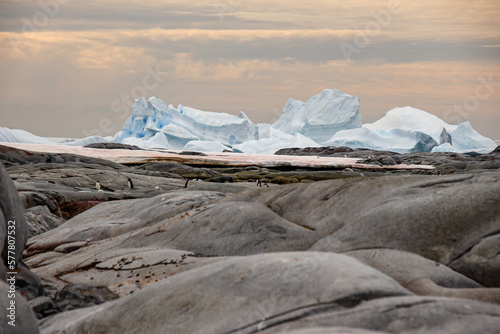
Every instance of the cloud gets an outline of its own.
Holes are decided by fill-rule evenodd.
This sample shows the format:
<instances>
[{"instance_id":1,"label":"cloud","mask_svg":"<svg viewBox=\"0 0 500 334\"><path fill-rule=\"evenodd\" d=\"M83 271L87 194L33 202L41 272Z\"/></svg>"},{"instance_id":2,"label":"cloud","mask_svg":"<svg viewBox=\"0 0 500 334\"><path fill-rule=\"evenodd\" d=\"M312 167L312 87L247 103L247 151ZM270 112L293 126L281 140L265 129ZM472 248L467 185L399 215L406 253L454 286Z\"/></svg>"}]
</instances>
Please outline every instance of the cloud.
<instances>
[{"instance_id":1,"label":"cloud","mask_svg":"<svg viewBox=\"0 0 500 334\"><path fill-rule=\"evenodd\" d=\"M373 121L395 106L412 105L439 115L474 92L480 75L491 75L500 82L500 29L499 25L500 5L492 1L443 0L438 2L426 0L417 2L401 1L400 9L386 17L382 16L396 0L369 0L299 2L254 0L166 1L64 1L46 23L22 33L28 23L35 24L34 15L45 12L40 2L5 0L0 2L0 125L20 127L36 132L42 124L46 135L81 136L81 128L94 129L103 117L110 117L118 130L124 121L111 112L111 102L142 84L148 66L158 66L170 75L157 88L146 93L165 99L165 103L182 104L202 109L235 113L243 109L255 122L270 121L290 97L304 100L326 88L336 87L361 98L364 121ZM486 132L497 133L497 127L483 120L497 114L500 106L500 87L480 107L471 119L481 119ZM340 46L345 43L357 48L359 52L351 54L349 63ZM63 119L69 122L66 127L50 127ZM371 31L377 22L380 30Z\"/></svg>"}]
</instances>

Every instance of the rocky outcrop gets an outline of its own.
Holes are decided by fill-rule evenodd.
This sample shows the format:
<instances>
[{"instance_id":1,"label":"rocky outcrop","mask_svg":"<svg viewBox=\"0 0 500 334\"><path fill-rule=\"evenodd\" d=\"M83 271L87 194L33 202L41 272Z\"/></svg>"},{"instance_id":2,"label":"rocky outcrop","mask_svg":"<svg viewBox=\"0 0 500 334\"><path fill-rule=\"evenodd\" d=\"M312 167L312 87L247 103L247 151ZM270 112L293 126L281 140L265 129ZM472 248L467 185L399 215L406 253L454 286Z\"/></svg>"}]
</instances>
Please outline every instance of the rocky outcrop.
<instances>
[{"instance_id":1,"label":"rocky outcrop","mask_svg":"<svg viewBox=\"0 0 500 334\"><path fill-rule=\"evenodd\" d=\"M456 164L467 163L452 175L418 175L408 170L395 173L382 171L269 169L257 166L200 168L173 163L154 163L133 167L72 162L20 164L9 167L33 231L39 234L28 239L23 261L18 268L18 292L27 298L40 322L41 333L82 333L95 332L118 333L384 333L407 332L458 333L496 333L500 325L499 239L500 219L500 174L498 170L470 169L470 163L456 160ZM380 157L369 153L365 158L385 164L405 157L383 153ZM97 191L92 183L95 177L112 190ZM128 189L125 176L134 178L134 189ZM235 182L205 182L211 179L226 180Z\"/></svg>"}]
</instances>

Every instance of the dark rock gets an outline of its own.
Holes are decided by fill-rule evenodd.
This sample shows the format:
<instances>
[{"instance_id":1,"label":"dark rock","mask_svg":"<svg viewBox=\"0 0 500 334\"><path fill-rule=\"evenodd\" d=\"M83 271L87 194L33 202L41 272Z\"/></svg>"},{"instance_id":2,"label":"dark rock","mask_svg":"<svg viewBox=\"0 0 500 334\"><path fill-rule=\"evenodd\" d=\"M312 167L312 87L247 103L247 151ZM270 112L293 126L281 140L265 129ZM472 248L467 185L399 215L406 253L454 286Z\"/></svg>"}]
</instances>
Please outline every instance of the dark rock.
<instances>
[{"instance_id":1,"label":"dark rock","mask_svg":"<svg viewBox=\"0 0 500 334\"><path fill-rule=\"evenodd\" d=\"M35 314L38 313L42 315L42 317L47 316L46 314L50 314L57 313L57 311L55 312L56 307L53 301L50 297L44 296L42 296L29 301L28 304L31 308Z\"/></svg>"},{"instance_id":2,"label":"dark rock","mask_svg":"<svg viewBox=\"0 0 500 334\"><path fill-rule=\"evenodd\" d=\"M298 182L293 182L289 179L282 176L278 176L274 178L269 182L272 183L284 185L283 184L297 183Z\"/></svg>"},{"instance_id":3,"label":"dark rock","mask_svg":"<svg viewBox=\"0 0 500 334\"><path fill-rule=\"evenodd\" d=\"M106 149L116 149L135 150L143 150L137 146L118 143L93 143L91 144L90 144L83 146L87 148Z\"/></svg>"},{"instance_id":4,"label":"dark rock","mask_svg":"<svg viewBox=\"0 0 500 334\"><path fill-rule=\"evenodd\" d=\"M31 164L34 169L37 163L48 163L57 165L60 163L78 163L82 164L106 166L113 169L119 169L128 168L123 165L103 159L87 157L74 154L60 154L44 153L32 152L7 146L0 145L0 162L9 163L10 165L15 164Z\"/></svg>"},{"instance_id":5,"label":"dark rock","mask_svg":"<svg viewBox=\"0 0 500 334\"><path fill-rule=\"evenodd\" d=\"M182 155L200 156L207 156L206 154L202 152L192 151L183 151L177 154Z\"/></svg>"},{"instance_id":6,"label":"dark rock","mask_svg":"<svg viewBox=\"0 0 500 334\"><path fill-rule=\"evenodd\" d=\"M203 168L193 167L185 165L179 163L167 162L163 162L159 163L150 163L140 166L139 168L150 171L168 172L177 174L185 178L191 179L195 179L197 178L201 179L205 179L213 177L220 176L220 174L207 168Z\"/></svg>"},{"instance_id":7,"label":"dark rock","mask_svg":"<svg viewBox=\"0 0 500 334\"><path fill-rule=\"evenodd\" d=\"M281 149L274 153L276 155L289 155L310 156L317 156L315 155L324 156L332 156L335 154L339 153L354 152L350 147L317 147L295 148L289 148Z\"/></svg>"},{"instance_id":8,"label":"dark rock","mask_svg":"<svg viewBox=\"0 0 500 334\"><path fill-rule=\"evenodd\" d=\"M57 307L64 311L72 309L78 309L101 304L118 298L120 297L104 286L93 286L85 284L71 284L66 286L56 294L56 301Z\"/></svg>"},{"instance_id":9,"label":"dark rock","mask_svg":"<svg viewBox=\"0 0 500 334\"><path fill-rule=\"evenodd\" d=\"M228 182L229 183L234 183L236 179L230 176L215 176L217 177L213 177L206 180L208 182L220 183L224 183Z\"/></svg>"},{"instance_id":10,"label":"dark rock","mask_svg":"<svg viewBox=\"0 0 500 334\"><path fill-rule=\"evenodd\" d=\"M440 135L440 140L439 145L445 144L446 143L450 143L448 144L452 145L452 139L451 135L447 132L445 128L444 127Z\"/></svg>"}]
</instances>

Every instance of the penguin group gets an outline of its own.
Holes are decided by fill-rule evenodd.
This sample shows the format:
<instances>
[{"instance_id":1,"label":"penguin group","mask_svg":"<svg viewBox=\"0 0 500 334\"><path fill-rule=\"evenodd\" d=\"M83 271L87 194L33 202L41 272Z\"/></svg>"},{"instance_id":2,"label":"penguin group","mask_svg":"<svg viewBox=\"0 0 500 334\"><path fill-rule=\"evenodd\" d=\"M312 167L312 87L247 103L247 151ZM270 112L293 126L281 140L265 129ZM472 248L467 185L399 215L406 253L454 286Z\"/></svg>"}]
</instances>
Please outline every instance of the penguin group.
<instances>
[{"instance_id":1,"label":"penguin group","mask_svg":"<svg viewBox=\"0 0 500 334\"><path fill-rule=\"evenodd\" d=\"M102 190L110 191L114 191L114 190L108 187L103 186L98 179L95 184L95 189L98 191L104 191ZM128 178L127 179L127 185L129 189L130 190L134 190L134 186L133 182L130 177Z\"/></svg>"}]
</instances>

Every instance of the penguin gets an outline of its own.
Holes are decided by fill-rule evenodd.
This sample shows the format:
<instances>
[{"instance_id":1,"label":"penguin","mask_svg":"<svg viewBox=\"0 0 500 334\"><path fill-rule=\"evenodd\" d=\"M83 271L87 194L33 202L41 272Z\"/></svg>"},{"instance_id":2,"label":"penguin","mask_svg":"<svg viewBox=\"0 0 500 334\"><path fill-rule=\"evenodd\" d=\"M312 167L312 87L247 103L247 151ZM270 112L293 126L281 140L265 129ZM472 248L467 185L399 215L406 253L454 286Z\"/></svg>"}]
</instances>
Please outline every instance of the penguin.
<instances>
[{"instance_id":1,"label":"penguin","mask_svg":"<svg viewBox=\"0 0 500 334\"><path fill-rule=\"evenodd\" d=\"M268 182L265 180L258 180L257 182L257 186L260 187L264 186L263 185L267 187L269 187Z\"/></svg>"},{"instance_id":2,"label":"penguin","mask_svg":"<svg viewBox=\"0 0 500 334\"><path fill-rule=\"evenodd\" d=\"M132 181L129 177L127 180L127 183L130 190L133 190L134 188L134 186Z\"/></svg>"},{"instance_id":3,"label":"penguin","mask_svg":"<svg viewBox=\"0 0 500 334\"><path fill-rule=\"evenodd\" d=\"M95 185L95 187L97 191L101 191L102 187L99 181L97 181Z\"/></svg>"},{"instance_id":4,"label":"penguin","mask_svg":"<svg viewBox=\"0 0 500 334\"><path fill-rule=\"evenodd\" d=\"M186 179L186 181L184 187L184 188L188 188L189 179Z\"/></svg>"}]
</instances>

